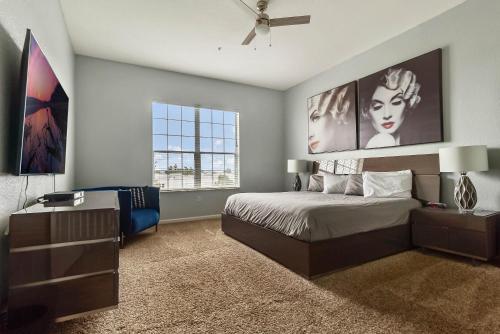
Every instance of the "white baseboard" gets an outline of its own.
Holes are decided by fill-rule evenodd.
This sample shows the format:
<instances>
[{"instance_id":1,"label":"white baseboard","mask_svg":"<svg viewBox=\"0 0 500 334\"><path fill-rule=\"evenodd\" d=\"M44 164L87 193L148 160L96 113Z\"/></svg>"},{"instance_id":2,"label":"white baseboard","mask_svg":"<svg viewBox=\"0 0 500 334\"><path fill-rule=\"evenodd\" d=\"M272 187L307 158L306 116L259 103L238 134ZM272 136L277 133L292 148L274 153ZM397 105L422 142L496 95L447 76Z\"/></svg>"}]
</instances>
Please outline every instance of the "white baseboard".
<instances>
[{"instance_id":1,"label":"white baseboard","mask_svg":"<svg viewBox=\"0 0 500 334\"><path fill-rule=\"evenodd\" d=\"M208 220L219 219L221 218L221 214L214 214L216 215L211 215L192 217L181 218L169 219L161 219L158 223L163 224L175 223L193 221Z\"/></svg>"}]
</instances>

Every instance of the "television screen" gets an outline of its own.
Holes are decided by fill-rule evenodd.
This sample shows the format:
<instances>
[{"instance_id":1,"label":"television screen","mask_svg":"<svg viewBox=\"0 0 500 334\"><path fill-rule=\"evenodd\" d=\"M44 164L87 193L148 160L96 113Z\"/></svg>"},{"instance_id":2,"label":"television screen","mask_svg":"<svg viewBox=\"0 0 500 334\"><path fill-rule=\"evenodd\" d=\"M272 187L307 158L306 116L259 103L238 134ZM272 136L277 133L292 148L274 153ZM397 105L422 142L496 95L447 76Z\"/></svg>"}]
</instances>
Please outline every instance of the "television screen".
<instances>
[{"instance_id":1,"label":"television screen","mask_svg":"<svg viewBox=\"0 0 500 334\"><path fill-rule=\"evenodd\" d=\"M65 172L66 139L67 133L68 107L69 99L36 40L29 29L26 36L21 69L21 117L20 142L18 155L19 161L17 168L20 175L39 174L60 174Z\"/></svg>"}]
</instances>

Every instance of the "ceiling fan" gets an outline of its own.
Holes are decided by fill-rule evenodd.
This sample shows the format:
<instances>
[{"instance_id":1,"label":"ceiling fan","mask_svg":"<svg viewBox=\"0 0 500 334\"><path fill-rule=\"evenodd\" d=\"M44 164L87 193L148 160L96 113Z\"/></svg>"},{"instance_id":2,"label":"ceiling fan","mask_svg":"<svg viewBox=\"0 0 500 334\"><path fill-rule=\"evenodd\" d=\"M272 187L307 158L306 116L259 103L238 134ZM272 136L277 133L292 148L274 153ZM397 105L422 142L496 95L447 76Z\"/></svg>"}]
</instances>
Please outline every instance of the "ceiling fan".
<instances>
[{"instance_id":1,"label":"ceiling fan","mask_svg":"<svg viewBox=\"0 0 500 334\"><path fill-rule=\"evenodd\" d=\"M253 13L257 15L256 20L255 26L250 32L247 36L242 43L242 45L249 45L258 33L260 35L265 35L269 33L271 27L284 26L304 24L310 24L310 15L279 18L275 18L271 19L269 17L265 12L268 6L269 0L258 0L256 5L258 12L255 11L242 0L240 0L246 7L250 9Z\"/></svg>"}]
</instances>

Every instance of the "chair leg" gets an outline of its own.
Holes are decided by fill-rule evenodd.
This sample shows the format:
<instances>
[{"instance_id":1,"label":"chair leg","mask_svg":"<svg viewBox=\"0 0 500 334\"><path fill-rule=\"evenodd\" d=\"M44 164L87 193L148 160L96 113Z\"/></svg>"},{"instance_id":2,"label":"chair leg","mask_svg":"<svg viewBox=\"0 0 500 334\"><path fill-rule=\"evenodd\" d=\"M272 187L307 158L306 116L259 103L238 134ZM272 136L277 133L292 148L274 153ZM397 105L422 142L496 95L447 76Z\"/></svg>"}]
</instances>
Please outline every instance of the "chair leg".
<instances>
[{"instance_id":1,"label":"chair leg","mask_svg":"<svg viewBox=\"0 0 500 334\"><path fill-rule=\"evenodd\" d=\"M155 232L158 232L158 224L156 224L155 227Z\"/></svg>"},{"instance_id":2,"label":"chair leg","mask_svg":"<svg viewBox=\"0 0 500 334\"><path fill-rule=\"evenodd\" d=\"M120 248L123 249L125 244L125 236L123 232L122 232L120 236Z\"/></svg>"}]
</instances>

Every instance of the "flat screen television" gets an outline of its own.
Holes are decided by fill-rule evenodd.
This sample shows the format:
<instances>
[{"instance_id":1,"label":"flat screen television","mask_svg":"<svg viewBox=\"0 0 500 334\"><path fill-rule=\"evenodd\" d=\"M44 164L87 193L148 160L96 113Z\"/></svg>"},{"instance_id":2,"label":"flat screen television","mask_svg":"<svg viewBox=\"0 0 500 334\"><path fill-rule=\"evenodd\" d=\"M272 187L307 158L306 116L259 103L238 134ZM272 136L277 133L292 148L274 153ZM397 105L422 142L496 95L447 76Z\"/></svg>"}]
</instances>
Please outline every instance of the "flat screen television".
<instances>
[{"instance_id":1,"label":"flat screen television","mask_svg":"<svg viewBox=\"0 0 500 334\"><path fill-rule=\"evenodd\" d=\"M21 94L17 159L15 169L15 173L19 175L48 174L63 174L65 170L66 144L69 100L67 95L31 31L27 29L26 37L21 62L21 75L20 80Z\"/></svg>"}]
</instances>

